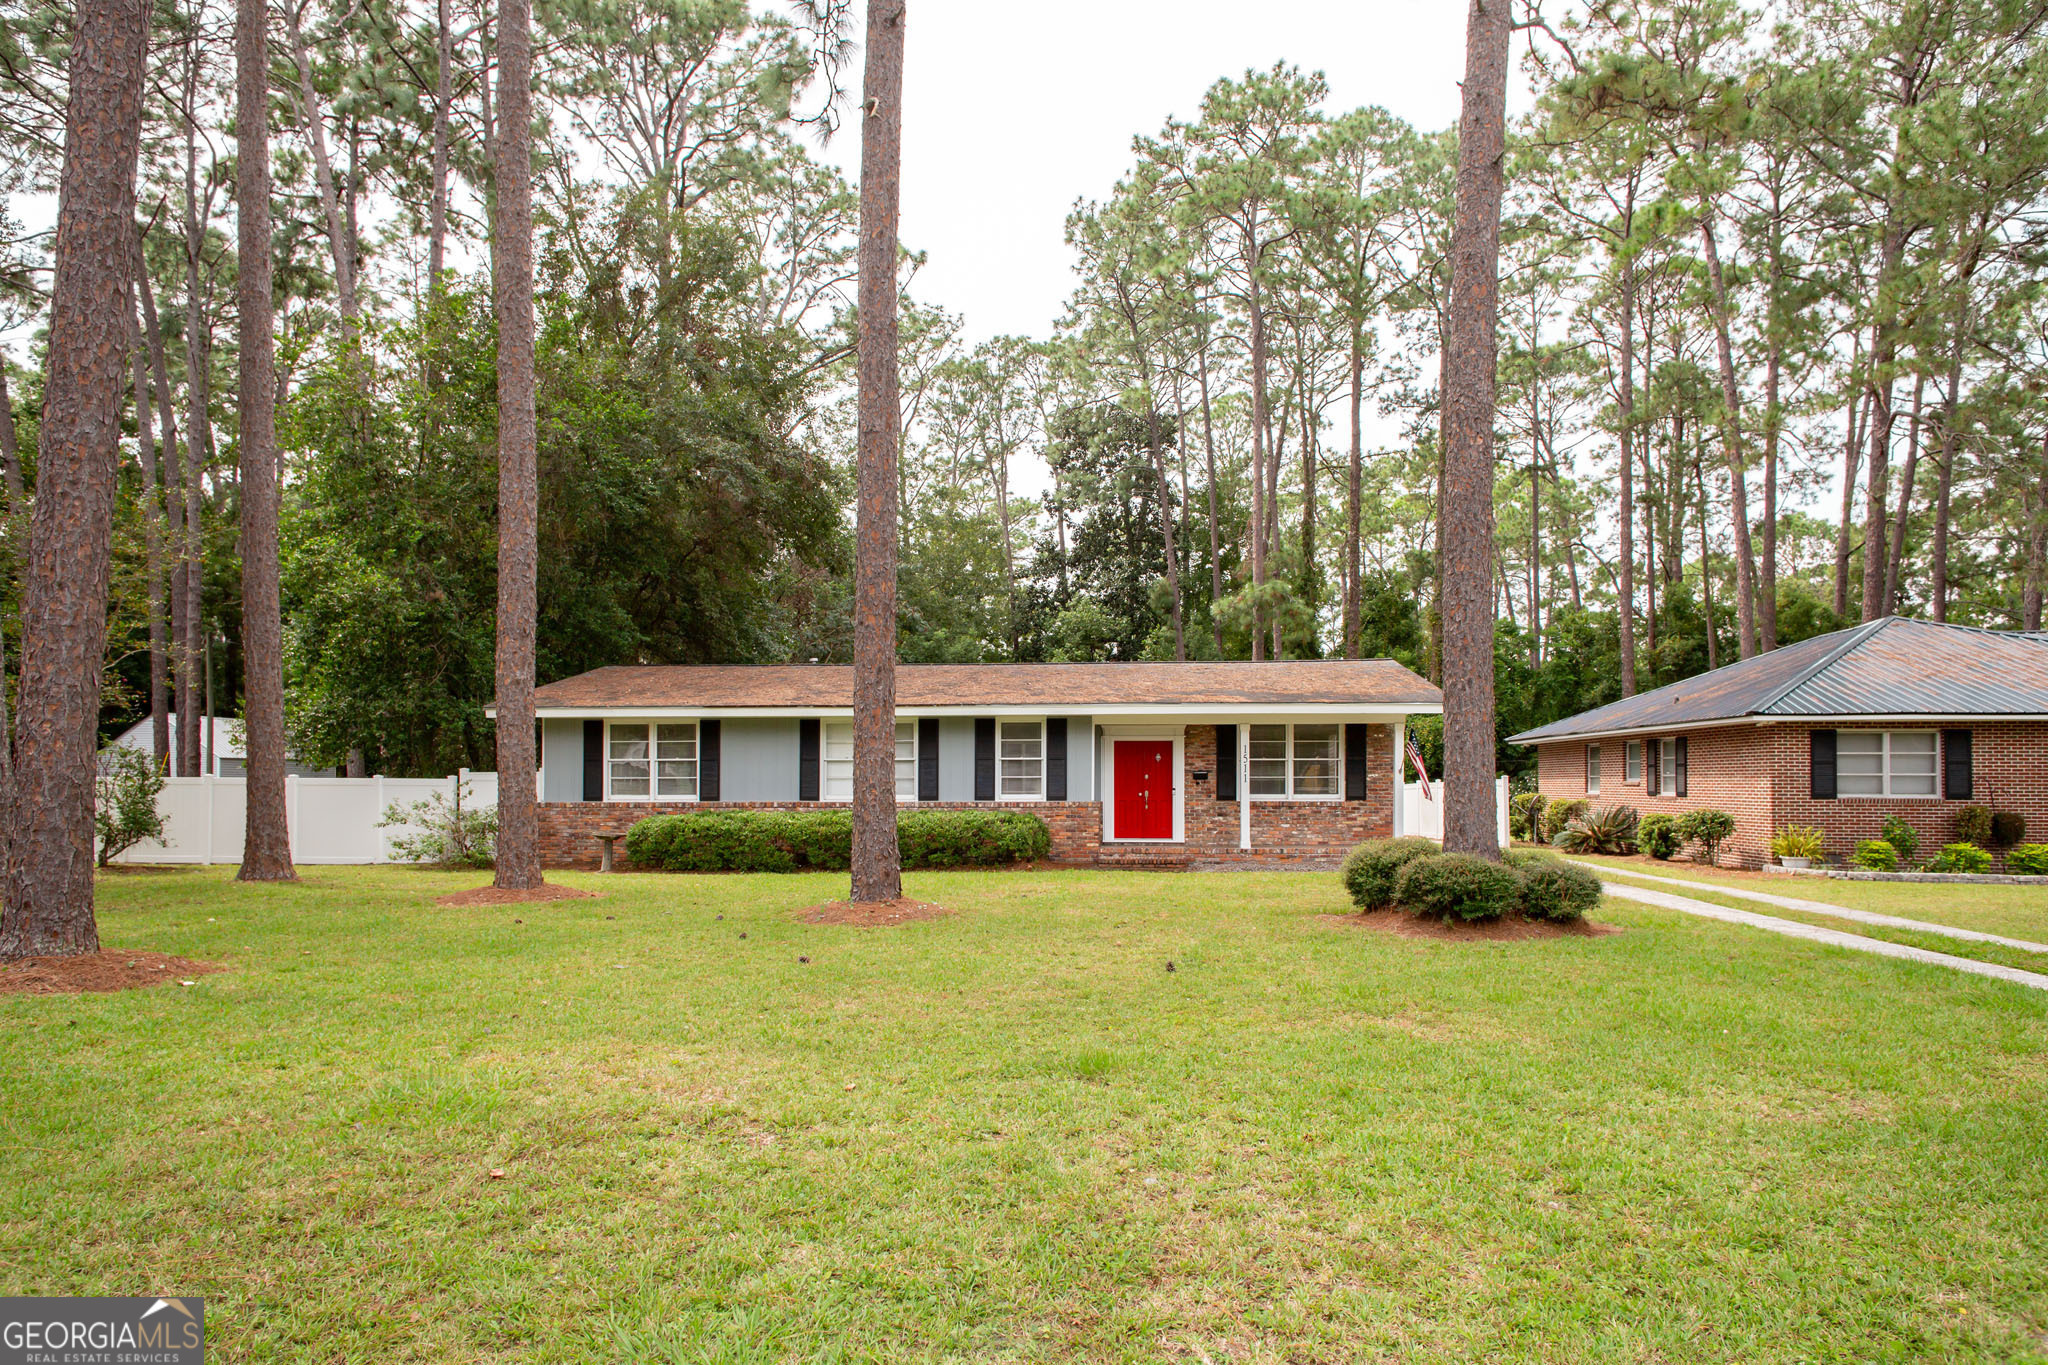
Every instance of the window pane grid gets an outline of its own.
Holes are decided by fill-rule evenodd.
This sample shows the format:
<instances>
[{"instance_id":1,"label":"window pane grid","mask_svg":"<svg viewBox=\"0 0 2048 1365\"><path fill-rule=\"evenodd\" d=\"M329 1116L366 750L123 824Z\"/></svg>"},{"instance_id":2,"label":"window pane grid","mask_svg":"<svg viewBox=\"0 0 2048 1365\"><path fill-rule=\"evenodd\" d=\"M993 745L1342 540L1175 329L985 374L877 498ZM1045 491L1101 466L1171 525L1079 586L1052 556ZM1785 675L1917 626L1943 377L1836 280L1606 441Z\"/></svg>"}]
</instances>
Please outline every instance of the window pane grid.
<instances>
[{"instance_id":1,"label":"window pane grid","mask_svg":"<svg viewBox=\"0 0 2048 1365\"><path fill-rule=\"evenodd\" d=\"M1010 798L1042 798L1044 790L1044 742L1043 725L1039 722L1005 722L999 726L998 769L998 796Z\"/></svg>"},{"instance_id":2,"label":"window pane grid","mask_svg":"<svg viewBox=\"0 0 2048 1365\"><path fill-rule=\"evenodd\" d=\"M826 722L823 728L823 782L822 799L829 801L851 801L853 780L853 726L851 721ZM898 721L896 728L895 786L898 800L914 800L916 795L916 726L914 721Z\"/></svg>"},{"instance_id":3,"label":"window pane grid","mask_svg":"<svg viewBox=\"0 0 2048 1365\"><path fill-rule=\"evenodd\" d=\"M1930 797L1939 795L1939 739L1934 731L1841 731L1837 733L1837 795L1842 796Z\"/></svg>"},{"instance_id":4,"label":"window pane grid","mask_svg":"<svg viewBox=\"0 0 2048 1365\"><path fill-rule=\"evenodd\" d=\"M1248 726L1246 755L1248 774L1248 795L1275 799L1300 798L1333 798L1340 794L1341 727L1333 724L1269 724Z\"/></svg>"}]
</instances>

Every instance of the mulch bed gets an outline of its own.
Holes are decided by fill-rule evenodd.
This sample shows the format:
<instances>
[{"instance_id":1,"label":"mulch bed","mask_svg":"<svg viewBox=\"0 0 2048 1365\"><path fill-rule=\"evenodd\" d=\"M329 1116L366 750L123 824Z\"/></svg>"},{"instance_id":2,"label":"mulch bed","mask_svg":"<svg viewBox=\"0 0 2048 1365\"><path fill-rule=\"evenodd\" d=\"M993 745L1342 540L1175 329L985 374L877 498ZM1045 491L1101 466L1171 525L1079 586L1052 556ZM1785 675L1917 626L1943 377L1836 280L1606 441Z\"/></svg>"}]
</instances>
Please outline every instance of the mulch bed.
<instances>
[{"instance_id":1,"label":"mulch bed","mask_svg":"<svg viewBox=\"0 0 2048 1365\"><path fill-rule=\"evenodd\" d=\"M166 984L226 970L225 966L155 952L112 950L88 955L28 958L0 968L0 993L35 995L101 993Z\"/></svg>"},{"instance_id":2,"label":"mulch bed","mask_svg":"<svg viewBox=\"0 0 2048 1365\"><path fill-rule=\"evenodd\" d=\"M1350 914L1324 914L1317 917L1322 921L1341 926L1385 932L1404 937L1459 942L1499 942L1570 937L1599 937L1622 933L1622 927L1583 920L1567 924L1510 916L1490 921L1450 923L1388 909Z\"/></svg>"},{"instance_id":3,"label":"mulch bed","mask_svg":"<svg viewBox=\"0 0 2048 1365\"><path fill-rule=\"evenodd\" d=\"M906 898L883 902L854 903L842 900L829 902L797 911L798 917L808 923L835 924L859 927L880 927L948 916L955 913L937 904Z\"/></svg>"},{"instance_id":4,"label":"mulch bed","mask_svg":"<svg viewBox=\"0 0 2048 1365\"><path fill-rule=\"evenodd\" d=\"M597 897L601 894L564 885L549 883L533 889L505 889L494 886L485 886L436 898L436 905L453 907L526 903Z\"/></svg>"}]
</instances>

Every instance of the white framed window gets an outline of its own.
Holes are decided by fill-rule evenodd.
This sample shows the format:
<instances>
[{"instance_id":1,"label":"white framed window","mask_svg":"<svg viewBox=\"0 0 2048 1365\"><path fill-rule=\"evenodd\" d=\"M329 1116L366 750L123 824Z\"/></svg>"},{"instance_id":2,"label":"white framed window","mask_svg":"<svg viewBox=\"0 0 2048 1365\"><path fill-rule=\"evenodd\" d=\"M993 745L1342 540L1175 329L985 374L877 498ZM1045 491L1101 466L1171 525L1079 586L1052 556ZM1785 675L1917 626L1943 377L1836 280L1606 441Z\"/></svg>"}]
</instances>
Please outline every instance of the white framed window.
<instances>
[{"instance_id":1,"label":"white framed window","mask_svg":"<svg viewBox=\"0 0 2048 1365\"><path fill-rule=\"evenodd\" d=\"M826 721L823 726L823 767L822 800L851 802L853 795L853 721ZM916 800L916 760L917 726L914 720L899 720L896 725L895 784L897 800L906 802Z\"/></svg>"},{"instance_id":2,"label":"white framed window","mask_svg":"<svg viewBox=\"0 0 2048 1365\"><path fill-rule=\"evenodd\" d=\"M1248 727L1249 796L1260 799L1336 799L1340 794L1340 728L1337 724L1314 723L1310 724L1255 724Z\"/></svg>"},{"instance_id":3,"label":"white framed window","mask_svg":"<svg viewBox=\"0 0 2048 1365\"><path fill-rule=\"evenodd\" d=\"M698 796L698 728L695 722L628 722L608 722L606 753L607 800L695 800Z\"/></svg>"},{"instance_id":4,"label":"white framed window","mask_svg":"<svg viewBox=\"0 0 2048 1365\"><path fill-rule=\"evenodd\" d=\"M1043 800L1045 791L1044 778L1045 758L1044 725L1042 721L1004 721L999 722L998 779L997 795L999 800Z\"/></svg>"},{"instance_id":5,"label":"white framed window","mask_svg":"<svg viewBox=\"0 0 2048 1365\"><path fill-rule=\"evenodd\" d=\"M1586 745L1585 764L1585 787L1588 795L1599 795L1601 790L1601 769L1602 759L1601 746L1597 744Z\"/></svg>"},{"instance_id":6,"label":"white framed window","mask_svg":"<svg viewBox=\"0 0 2048 1365\"><path fill-rule=\"evenodd\" d=\"M1657 741L1657 757L1660 795L1677 796L1677 740L1673 737Z\"/></svg>"},{"instance_id":7,"label":"white framed window","mask_svg":"<svg viewBox=\"0 0 2048 1365\"><path fill-rule=\"evenodd\" d=\"M1938 736L1936 731L1866 731L1844 730L1837 732L1837 794L1844 797L1936 797L1939 793L1939 763Z\"/></svg>"},{"instance_id":8,"label":"white framed window","mask_svg":"<svg viewBox=\"0 0 2048 1365\"><path fill-rule=\"evenodd\" d=\"M1625 743L1625 782L1634 783L1642 780L1643 757L1642 742L1638 740L1632 740Z\"/></svg>"}]
</instances>

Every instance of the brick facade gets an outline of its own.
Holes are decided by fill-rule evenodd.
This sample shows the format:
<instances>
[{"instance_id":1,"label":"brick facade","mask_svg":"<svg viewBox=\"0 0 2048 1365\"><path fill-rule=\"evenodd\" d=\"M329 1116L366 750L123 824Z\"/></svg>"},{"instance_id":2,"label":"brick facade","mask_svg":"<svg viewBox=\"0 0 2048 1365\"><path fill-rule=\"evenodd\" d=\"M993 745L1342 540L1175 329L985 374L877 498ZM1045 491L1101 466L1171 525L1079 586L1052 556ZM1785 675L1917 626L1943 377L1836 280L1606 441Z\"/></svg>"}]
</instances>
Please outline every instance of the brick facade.
<instances>
[{"instance_id":1,"label":"brick facade","mask_svg":"<svg viewBox=\"0 0 2048 1365\"><path fill-rule=\"evenodd\" d=\"M1239 849L1239 804L1217 801L1215 727L1190 724L1184 739L1184 843L1103 843L1103 807L1100 801L1009 803L916 803L905 810L985 809L1024 810L1046 821L1052 837L1053 862L1139 866L1183 866L1197 862L1297 865L1330 862L1362 839L1387 836L1393 829L1393 730L1387 725L1369 725L1367 795L1364 801L1253 801L1251 851ZM595 869L601 859L600 835L624 835L636 822L656 814L718 810L776 810L845 809L843 803L544 802L538 807L541 854L545 867Z\"/></svg>"},{"instance_id":2,"label":"brick facade","mask_svg":"<svg viewBox=\"0 0 2048 1365\"><path fill-rule=\"evenodd\" d=\"M1633 806L1639 811L1678 814L1703 807L1724 810L1735 818L1737 834L1722 847L1723 862L1757 868L1768 860L1770 835L1788 825L1809 825L1823 830L1831 859L1845 862L1859 841L1880 837L1886 817L1898 815L1916 828L1922 858L1955 839L1956 814L1967 804L2023 814L2031 841L2048 841L2048 722L2023 721L1970 724L1843 723L1829 726L1747 723L1688 731L1687 796L1646 796L1643 779L1625 780L1625 739L1602 739L1602 791L1594 797L1586 792L1585 741L1557 741L1538 746L1538 786L1545 796ZM1969 799L1844 797L1819 801L1811 798L1810 731L1815 728L1854 730L1967 728L1972 731L1972 795ZM1644 737L1646 766L1650 737Z\"/></svg>"}]
</instances>

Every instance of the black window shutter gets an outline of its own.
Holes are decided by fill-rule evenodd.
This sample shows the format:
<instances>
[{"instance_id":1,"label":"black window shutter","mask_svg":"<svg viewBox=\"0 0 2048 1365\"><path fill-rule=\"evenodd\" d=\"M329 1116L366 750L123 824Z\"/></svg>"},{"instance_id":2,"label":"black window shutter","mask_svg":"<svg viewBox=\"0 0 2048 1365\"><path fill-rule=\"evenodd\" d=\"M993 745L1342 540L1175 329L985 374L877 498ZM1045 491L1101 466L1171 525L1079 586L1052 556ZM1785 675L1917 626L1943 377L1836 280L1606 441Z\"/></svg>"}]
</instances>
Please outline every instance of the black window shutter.
<instances>
[{"instance_id":1,"label":"black window shutter","mask_svg":"<svg viewBox=\"0 0 2048 1365\"><path fill-rule=\"evenodd\" d=\"M1367 798L1368 726L1364 724L1346 724L1344 728L1344 799L1348 801L1363 801Z\"/></svg>"},{"instance_id":2,"label":"black window shutter","mask_svg":"<svg viewBox=\"0 0 2048 1365\"><path fill-rule=\"evenodd\" d=\"M1068 719L1061 717L1046 720L1045 800L1064 801L1068 799Z\"/></svg>"},{"instance_id":3,"label":"black window shutter","mask_svg":"<svg viewBox=\"0 0 2048 1365\"><path fill-rule=\"evenodd\" d=\"M603 720L591 719L583 722L583 754L582 799L586 801L602 801L604 792L605 733Z\"/></svg>"},{"instance_id":4,"label":"black window shutter","mask_svg":"<svg viewBox=\"0 0 2048 1365\"><path fill-rule=\"evenodd\" d=\"M1674 795L1682 798L1688 795L1688 751L1687 738L1681 735L1675 739L1675 784Z\"/></svg>"},{"instance_id":5,"label":"black window shutter","mask_svg":"<svg viewBox=\"0 0 2048 1365\"><path fill-rule=\"evenodd\" d=\"M1944 798L1952 800L1968 800L1973 798L1973 732L1968 729L1950 729L1942 732Z\"/></svg>"},{"instance_id":6,"label":"black window shutter","mask_svg":"<svg viewBox=\"0 0 2048 1365\"><path fill-rule=\"evenodd\" d=\"M1238 761L1237 757L1238 727L1234 725L1217 725L1216 730L1216 761L1215 788L1217 801L1236 801L1238 797Z\"/></svg>"},{"instance_id":7,"label":"black window shutter","mask_svg":"<svg viewBox=\"0 0 2048 1365\"><path fill-rule=\"evenodd\" d=\"M940 724L938 718L919 718L917 733L917 799L921 802L939 801Z\"/></svg>"},{"instance_id":8,"label":"black window shutter","mask_svg":"<svg viewBox=\"0 0 2048 1365\"><path fill-rule=\"evenodd\" d=\"M706 719L699 723L699 801L716 802L721 799L721 756L722 722L716 719Z\"/></svg>"},{"instance_id":9,"label":"black window shutter","mask_svg":"<svg viewBox=\"0 0 2048 1365\"><path fill-rule=\"evenodd\" d=\"M1645 765L1644 773L1645 791L1646 796L1655 796L1660 794L1661 774L1661 740L1655 737L1644 739Z\"/></svg>"},{"instance_id":10,"label":"black window shutter","mask_svg":"<svg viewBox=\"0 0 2048 1365\"><path fill-rule=\"evenodd\" d=\"M801 718L799 724L798 800L808 802L820 800L820 720L813 718Z\"/></svg>"},{"instance_id":11,"label":"black window shutter","mask_svg":"<svg viewBox=\"0 0 2048 1365\"><path fill-rule=\"evenodd\" d=\"M975 725L974 799L979 802L994 801L996 797L996 721L991 718L976 718Z\"/></svg>"},{"instance_id":12,"label":"black window shutter","mask_svg":"<svg viewBox=\"0 0 2048 1365\"><path fill-rule=\"evenodd\" d=\"M1810 797L1817 800L1837 798L1837 731L1830 729L1815 729L1810 732Z\"/></svg>"}]
</instances>

